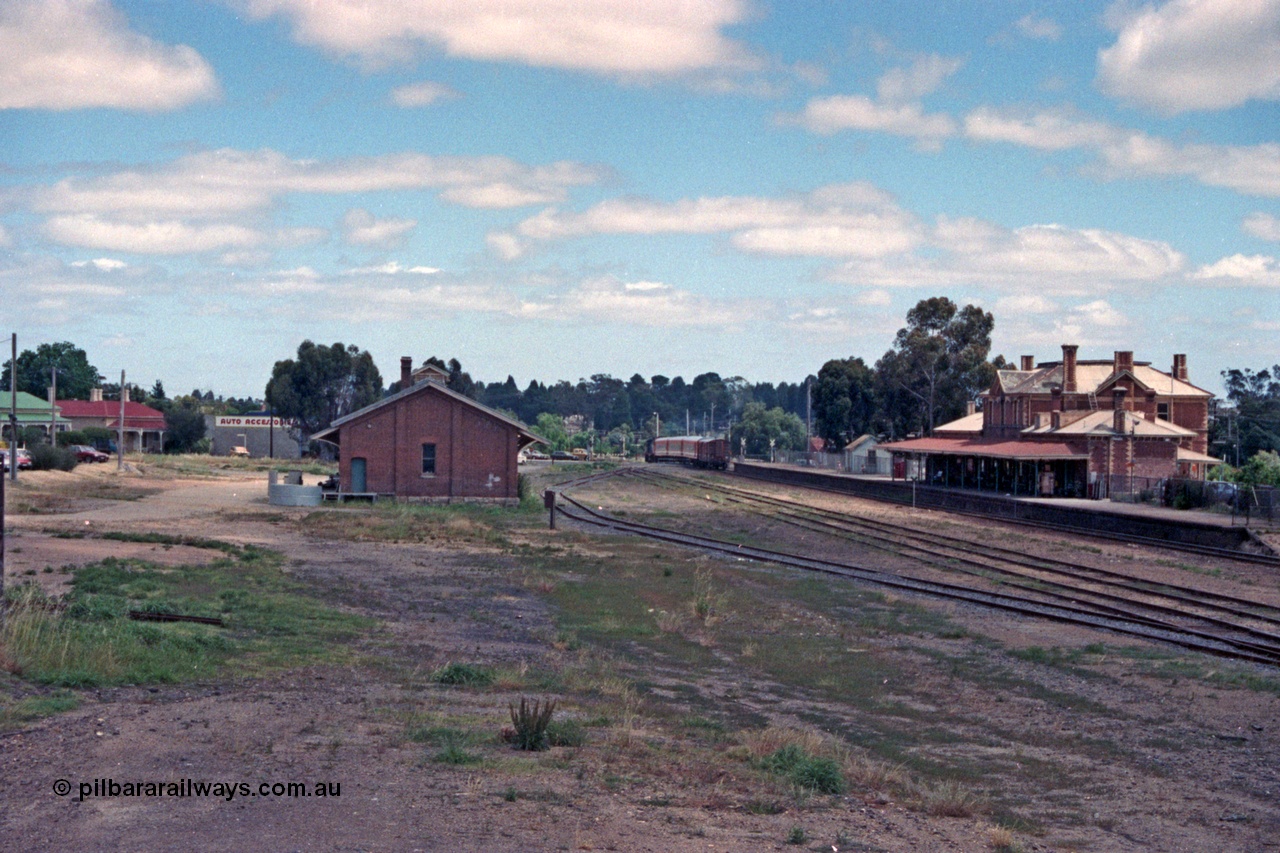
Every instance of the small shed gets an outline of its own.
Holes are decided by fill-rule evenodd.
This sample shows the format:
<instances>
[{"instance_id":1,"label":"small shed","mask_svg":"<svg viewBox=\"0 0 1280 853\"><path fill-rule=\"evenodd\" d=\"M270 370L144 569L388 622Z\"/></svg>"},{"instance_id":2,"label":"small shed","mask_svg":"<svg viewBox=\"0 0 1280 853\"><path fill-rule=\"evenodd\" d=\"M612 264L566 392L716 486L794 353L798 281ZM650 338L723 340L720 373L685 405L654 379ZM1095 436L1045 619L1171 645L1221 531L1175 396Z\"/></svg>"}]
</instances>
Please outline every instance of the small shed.
<instances>
[{"instance_id":1,"label":"small shed","mask_svg":"<svg viewBox=\"0 0 1280 853\"><path fill-rule=\"evenodd\" d=\"M889 454L877 453L878 441L874 435L864 434L849 442L843 449L845 470L851 473L860 474L890 474L889 464L890 460Z\"/></svg>"},{"instance_id":2,"label":"small shed","mask_svg":"<svg viewBox=\"0 0 1280 853\"><path fill-rule=\"evenodd\" d=\"M523 424L450 389L434 378L414 382L403 376L403 389L385 399L339 419L311 439L330 442L340 448L339 495L393 496L398 499L429 502L478 501L511 504L519 503L517 460L519 452L530 444L543 441Z\"/></svg>"}]
</instances>

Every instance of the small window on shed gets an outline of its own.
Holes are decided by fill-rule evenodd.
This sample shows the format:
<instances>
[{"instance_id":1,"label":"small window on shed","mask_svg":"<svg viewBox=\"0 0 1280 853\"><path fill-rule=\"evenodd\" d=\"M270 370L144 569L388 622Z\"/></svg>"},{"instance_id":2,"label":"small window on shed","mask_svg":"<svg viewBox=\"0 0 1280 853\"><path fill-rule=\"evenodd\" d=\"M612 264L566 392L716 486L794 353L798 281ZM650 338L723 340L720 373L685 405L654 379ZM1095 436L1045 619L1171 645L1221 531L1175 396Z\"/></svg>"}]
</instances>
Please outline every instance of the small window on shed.
<instances>
[{"instance_id":1,"label":"small window on shed","mask_svg":"<svg viewBox=\"0 0 1280 853\"><path fill-rule=\"evenodd\" d=\"M436 472L436 443L424 443L422 446L422 474L425 476L434 476Z\"/></svg>"}]
</instances>

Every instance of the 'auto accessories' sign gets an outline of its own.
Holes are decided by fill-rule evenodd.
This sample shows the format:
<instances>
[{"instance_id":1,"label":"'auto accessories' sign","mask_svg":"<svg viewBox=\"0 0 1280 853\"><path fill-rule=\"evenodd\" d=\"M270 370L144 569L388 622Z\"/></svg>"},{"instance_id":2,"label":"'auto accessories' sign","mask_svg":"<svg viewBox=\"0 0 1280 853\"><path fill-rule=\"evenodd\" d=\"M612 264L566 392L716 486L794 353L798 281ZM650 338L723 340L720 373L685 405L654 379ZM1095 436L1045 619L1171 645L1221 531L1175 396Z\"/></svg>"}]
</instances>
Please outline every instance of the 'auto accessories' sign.
<instances>
[{"instance_id":1,"label":"'auto accessories' sign","mask_svg":"<svg viewBox=\"0 0 1280 853\"><path fill-rule=\"evenodd\" d=\"M290 428L294 426L294 421L289 419L273 418L262 416L215 416L215 427L253 428L258 427L265 428L269 427L284 428Z\"/></svg>"}]
</instances>

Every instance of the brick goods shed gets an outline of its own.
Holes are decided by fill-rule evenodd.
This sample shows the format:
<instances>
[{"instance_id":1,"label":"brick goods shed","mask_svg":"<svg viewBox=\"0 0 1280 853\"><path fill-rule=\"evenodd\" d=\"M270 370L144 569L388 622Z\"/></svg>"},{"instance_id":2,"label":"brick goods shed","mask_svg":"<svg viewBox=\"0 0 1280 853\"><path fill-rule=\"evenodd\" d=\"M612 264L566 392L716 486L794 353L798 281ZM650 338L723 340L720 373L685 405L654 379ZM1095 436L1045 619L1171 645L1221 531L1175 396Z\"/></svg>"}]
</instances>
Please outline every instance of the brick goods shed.
<instances>
[{"instance_id":1,"label":"brick goods shed","mask_svg":"<svg viewBox=\"0 0 1280 853\"><path fill-rule=\"evenodd\" d=\"M340 494L387 495L400 499L435 502L460 500L518 504L517 455L526 445L542 441L524 425L447 387L434 377L412 381L408 359L402 359L401 391L336 421L328 428L311 437L338 445L340 456Z\"/></svg>"}]
</instances>

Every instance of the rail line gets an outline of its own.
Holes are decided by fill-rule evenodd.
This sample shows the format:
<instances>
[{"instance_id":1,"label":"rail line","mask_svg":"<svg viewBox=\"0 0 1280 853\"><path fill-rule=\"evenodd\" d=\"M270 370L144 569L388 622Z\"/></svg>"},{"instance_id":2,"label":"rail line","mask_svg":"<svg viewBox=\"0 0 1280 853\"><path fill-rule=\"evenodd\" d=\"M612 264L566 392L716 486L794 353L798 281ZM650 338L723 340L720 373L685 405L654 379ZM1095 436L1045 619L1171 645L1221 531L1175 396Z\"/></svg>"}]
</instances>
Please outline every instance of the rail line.
<instances>
[{"instance_id":1,"label":"rail line","mask_svg":"<svg viewBox=\"0 0 1280 853\"><path fill-rule=\"evenodd\" d=\"M577 522L733 556L831 574L906 591L970 603L1031 616L1104 629L1123 634L1174 644L1201 652L1275 666L1280 665L1280 635L1223 618L1039 578L1023 576L1021 583L1010 583L1005 578L1015 573L962 555L938 553L928 556L929 547L879 542L883 550L915 550L910 556L936 565L945 560L947 570L955 571L954 562L961 561L973 566L967 572L991 580L991 573L1000 574L1002 586L1015 588L1017 592L984 590L969 586L896 573L849 562L788 553L620 519L585 505L561 491L562 500L570 505L559 510L564 517ZM829 533L839 524L824 518L806 518L796 507L818 514L829 512L749 492L750 496L789 505L785 510L773 507L774 515L784 512L797 517L779 520ZM604 475L636 477L663 485L684 484L701 488L719 484L634 469L621 469ZM1256 607L1251 613L1230 613L1238 619L1280 625L1280 610L1267 614ZM723 486L715 490L724 492L745 491ZM750 501L740 495L733 495L735 500Z\"/></svg>"},{"instance_id":2,"label":"rail line","mask_svg":"<svg viewBox=\"0 0 1280 853\"><path fill-rule=\"evenodd\" d=\"M1186 542L1180 542L1147 536L1094 529L1086 527L1018 517L1010 514L985 512L951 507L935 502L922 504L922 508L935 509L953 514L998 521L1008 524L1035 528L1168 550L1174 550L1196 555L1266 565L1280 570L1280 555L1250 552ZM856 497L901 505L911 503L904 496L887 493L873 497L822 485L816 482L800 484L786 481L740 475L745 479L756 479L778 485L831 493L847 497ZM922 487L921 496L937 490L932 487Z\"/></svg>"},{"instance_id":3,"label":"rail line","mask_svg":"<svg viewBox=\"0 0 1280 853\"><path fill-rule=\"evenodd\" d=\"M1224 594L1182 586L1164 581L1148 580L1094 566L1042 556L1031 556L1024 552L884 521L813 507L801 503L706 480L691 481L658 472L634 471L631 475L687 483L726 495L726 499L751 507L766 506L784 520L826 532L845 534L871 547L896 553L908 550L928 560L936 558L953 563L972 566L983 572L994 572L1010 580L1028 579L1038 583L1057 583L1056 578L1070 579L1074 590L1081 581L1104 596L1110 590L1174 601L1178 607L1197 608L1211 620L1214 613L1267 625L1280 630L1280 608ZM1259 637L1280 642L1280 635L1262 631ZM1238 621L1223 626L1238 627Z\"/></svg>"}]
</instances>

